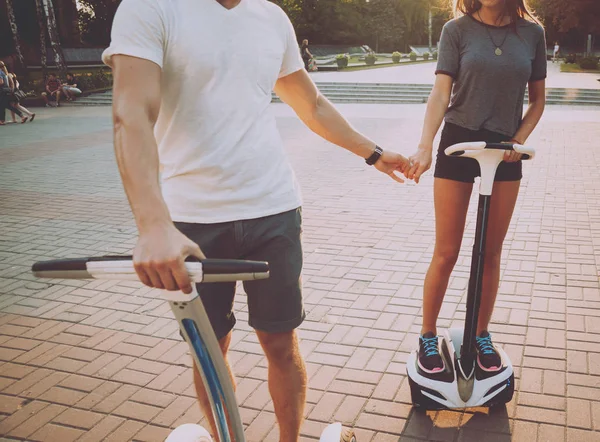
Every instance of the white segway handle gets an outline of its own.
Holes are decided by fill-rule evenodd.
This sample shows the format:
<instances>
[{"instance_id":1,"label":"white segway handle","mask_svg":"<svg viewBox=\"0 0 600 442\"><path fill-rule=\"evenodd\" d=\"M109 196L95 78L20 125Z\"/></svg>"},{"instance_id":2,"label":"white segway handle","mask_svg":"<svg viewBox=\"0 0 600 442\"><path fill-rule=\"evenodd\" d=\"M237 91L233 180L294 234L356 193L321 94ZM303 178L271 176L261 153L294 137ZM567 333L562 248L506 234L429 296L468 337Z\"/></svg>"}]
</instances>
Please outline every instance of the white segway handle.
<instances>
[{"instance_id":1,"label":"white segway handle","mask_svg":"<svg viewBox=\"0 0 600 442\"><path fill-rule=\"evenodd\" d=\"M77 258L35 262L32 268L33 274L39 278L68 279L90 279L139 280L135 270L132 256L112 256ZM185 266L193 282L202 283L256 280L269 278L269 265L265 262L240 260L212 259L198 260L194 258L187 258Z\"/></svg>"},{"instance_id":2,"label":"white segway handle","mask_svg":"<svg viewBox=\"0 0 600 442\"><path fill-rule=\"evenodd\" d=\"M530 147L514 143L489 143L481 141L483 142L464 142L455 144L445 149L445 154L449 156L464 156L475 157L478 152L482 152L486 149L505 150L515 151L522 154L522 160L529 160L534 158L535 154L535 150Z\"/></svg>"}]
</instances>

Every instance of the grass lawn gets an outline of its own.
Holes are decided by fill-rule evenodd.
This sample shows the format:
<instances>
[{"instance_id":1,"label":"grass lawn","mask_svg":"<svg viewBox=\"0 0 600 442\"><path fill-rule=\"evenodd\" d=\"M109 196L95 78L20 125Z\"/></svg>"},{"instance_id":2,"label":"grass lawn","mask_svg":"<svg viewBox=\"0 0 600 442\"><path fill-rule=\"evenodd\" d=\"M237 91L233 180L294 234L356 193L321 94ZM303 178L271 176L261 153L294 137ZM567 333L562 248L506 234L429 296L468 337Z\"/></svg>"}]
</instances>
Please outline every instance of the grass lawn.
<instances>
[{"instance_id":1,"label":"grass lawn","mask_svg":"<svg viewBox=\"0 0 600 442\"><path fill-rule=\"evenodd\" d=\"M600 69L596 70L589 70L581 69L578 64L572 63L566 64L568 63L562 63L560 67L561 72L570 73L585 73L600 74Z\"/></svg>"}]
</instances>

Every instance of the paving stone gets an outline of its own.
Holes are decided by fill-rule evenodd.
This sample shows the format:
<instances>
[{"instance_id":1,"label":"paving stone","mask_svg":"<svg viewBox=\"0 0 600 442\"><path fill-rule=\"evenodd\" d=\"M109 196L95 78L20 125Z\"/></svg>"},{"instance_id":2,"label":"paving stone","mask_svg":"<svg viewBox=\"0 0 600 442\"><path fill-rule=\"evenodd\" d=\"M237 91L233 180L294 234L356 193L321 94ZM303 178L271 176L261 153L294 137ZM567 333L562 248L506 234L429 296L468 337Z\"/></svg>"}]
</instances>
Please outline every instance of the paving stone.
<instances>
[{"instance_id":1,"label":"paving stone","mask_svg":"<svg viewBox=\"0 0 600 442\"><path fill-rule=\"evenodd\" d=\"M530 140L541 152L532 163L525 163L520 195L503 250L502 280L490 330L512 358L517 380L515 398L502 413L485 411L417 413L412 410L405 364L420 331L423 282L432 255L435 238L431 171L417 185L399 185L361 164L355 157L311 135L286 106L274 105L274 111L304 195L304 297L308 318L298 330L309 376L308 402L301 440L317 440L326 423L335 420L356 428L360 441L506 441L511 434L514 441L600 441L600 352L596 341L600 330L600 185L596 175L600 162L600 110L559 107L548 109ZM204 422L195 395L187 345L179 339L170 309L153 291L136 282L102 281L36 280L29 272L35 260L131 252L137 234L114 159L109 108L41 109L38 116L46 138L40 141L36 126L23 125L0 136L0 231L0 434L30 440L91 441L164 440L170 429L185 422ZM241 286L235 304L237 320L230 358L239 385L236 392L249 442L279 440L267 382L267 362L249 324L246 302ZM408 155L417 143L425 105L344 105L339 108L360 131ZM438 327L462 326L476 208L476 196L471 197L465 237L440 316Z\"/></svg>"}]
</instances>

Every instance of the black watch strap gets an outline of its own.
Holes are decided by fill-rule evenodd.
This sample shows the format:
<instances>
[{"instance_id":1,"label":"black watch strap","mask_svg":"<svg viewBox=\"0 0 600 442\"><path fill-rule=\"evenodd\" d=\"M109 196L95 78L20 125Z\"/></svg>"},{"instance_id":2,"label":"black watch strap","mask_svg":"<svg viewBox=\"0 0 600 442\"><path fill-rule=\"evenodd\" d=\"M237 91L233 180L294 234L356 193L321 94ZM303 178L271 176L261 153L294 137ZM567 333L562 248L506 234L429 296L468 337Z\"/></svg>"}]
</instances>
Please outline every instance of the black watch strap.
<instances>
[{"instance_id":1,"label":"black watch strap","mask_svg":"<svg viewBox=\"0 0 600 442\"><path fill-rule=\"evenodd\" d=\"M368 158L365 160L368 165L374 165L382 155L383 151L380 147L376 145L374 153Z\"/></svg>"}]
</instances>

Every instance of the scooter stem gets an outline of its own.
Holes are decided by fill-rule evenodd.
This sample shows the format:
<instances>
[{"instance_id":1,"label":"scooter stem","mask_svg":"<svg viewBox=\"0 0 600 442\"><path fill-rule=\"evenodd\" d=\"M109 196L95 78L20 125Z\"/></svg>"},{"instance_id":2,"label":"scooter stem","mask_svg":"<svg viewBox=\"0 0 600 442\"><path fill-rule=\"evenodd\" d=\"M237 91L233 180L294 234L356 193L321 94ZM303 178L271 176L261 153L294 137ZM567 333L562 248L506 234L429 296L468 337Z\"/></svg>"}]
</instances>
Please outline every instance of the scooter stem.
<instances>
[{"instance_id":1,"label":"scooter stem","mask_svg":"<svg viewBox=\"0 0 600 442\"><path fill-rule=\"evenodd\" d=\"M467 298L467 306L463 338L463 342L461 347L459 363L464 374L469 378L473 373L476 355L475 343L482 292L486 240L488 221L491 199L491 195L480 195L479 200L477 216L477 224L472 255L470 275Z\"/></svg>"}]
</instances>

